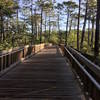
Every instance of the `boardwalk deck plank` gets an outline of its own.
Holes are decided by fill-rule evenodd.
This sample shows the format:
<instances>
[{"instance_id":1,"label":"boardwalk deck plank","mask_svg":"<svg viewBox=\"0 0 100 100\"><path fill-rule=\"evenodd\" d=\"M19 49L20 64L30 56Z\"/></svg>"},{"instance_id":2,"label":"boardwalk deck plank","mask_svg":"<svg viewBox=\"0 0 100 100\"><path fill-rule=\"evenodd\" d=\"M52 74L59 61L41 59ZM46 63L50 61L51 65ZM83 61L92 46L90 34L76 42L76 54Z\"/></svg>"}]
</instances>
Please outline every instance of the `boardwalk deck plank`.
<instances>
[{"instance_id":1,"label":"boardwalk deck plank","mask_svg":"<svg viewBox=\"0 0 100 100\"><path fill-rule=\"evenodd\" d=\"M43 50L39 53L32 57L26 60L22 63L18 65L0 78L0 100L82 100L81 97L81 93L76 81L72 72L68 65L67 66L65 58L62 56L59 50L56 46L51 46L53 47L49 47Z\"/></svg>"}]
</instances>

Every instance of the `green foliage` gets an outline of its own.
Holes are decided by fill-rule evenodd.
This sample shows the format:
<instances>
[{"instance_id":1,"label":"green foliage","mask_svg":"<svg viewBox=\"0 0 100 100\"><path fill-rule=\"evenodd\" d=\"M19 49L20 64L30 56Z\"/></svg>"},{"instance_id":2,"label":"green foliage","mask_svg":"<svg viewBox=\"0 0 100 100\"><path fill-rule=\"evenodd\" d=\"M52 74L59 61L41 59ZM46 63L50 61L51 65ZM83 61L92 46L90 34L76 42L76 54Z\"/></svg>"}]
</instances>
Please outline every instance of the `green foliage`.
<instances>
[{"instance_id":1,"label":"green foliage","mask_svg":"<svg viewBox=\"0 0 100 100\"><path fill-rule=\"evenodd\" d=\"M14 13L14 7L18 5L12 0L0 0L0 14L4 16L11 16L12 13Z\"/></svg>"},{"instance_id":2,"label":"green foliage","mask_svg":"<svg viewBox=\"0 0 100 100\"><path fill-rule=\"evenodd\" d=\"M58 44L59 42L59 34L58 36L57 32L54 31L51 33L50 40L49 42L54 44Z\"/></svg>"},{"instance_id":3,"label":"green foliage","mask_svg":"<svg viewBox=\"0 0 100 100\"><path fill-rule=\"evenodd\" d=\"M12 44L11 44L6 41L5 41L1 44L0 45L0 51L5 50L10 50L8 49L12 48Z\"/></svg>"},{"instance_id":4,"label":"green foliage","mask_svg":"<svg viewBox=\"0 0 100 100\"><path fill-rule=\"evenodd\" d=\"M9 49L13 47L23 46L29 44L39 44L40 42L40 36L42 39L41 38L42 41L41 42L49 43L50 42L54 44L65 43L66 32L65 31L61 31L61 26L62 24L60 18L66 16L63 14L66 14L67 15L69 11L70 16L68 20L68 30L71 30L71 32L68 32L67 41L68 46L73 46L71 47L77 48L77 30L76 30L70 29L74 27L76 29L78 16L77 11L78 6L77 3L69 0L62 3L63 4L60 3L56 4L55 10L54 8L55 4L53 4L52 0L36 0L34 3L34 0L22 0L23 2L24 3L20 6L21 3L20 0L0 0L0 50ZM95 36L91 34L93 30L91 29L93 29L91 26L90 29L90 44L88 44L88 34L87 29L84 37L83 48L81 48L81 51L85 53L93 53L92 50L94 50L94 38ZM90 0L89 3L88 11L87 20L89 20L92 22L94 21L94 25L95 26L96 13L96 3L94 0ZM79 35L79 45L80 43L82 33L80 30ZM93 36L93 44L91 47L91 36ZM81 21L81 17L80 15L80 19ZM91 16L90 20L89 16ZM84 6L83 4L82 8ZM94 27L94 29L95 31L95 27ZM83 15L82 18L84 17ZM67 20L66 18L65 21ZM41 37L40 35L41 32ZM72 19L72 23L71 21ZM58 28L58 32L57 30Z\"/></svg>"},{"instance_id":5,"label":"green foliage","mask_svg":"<svg viewBox=\"0 0 100 100\"><path fill-rule=\"evenodd\" d=\"M72 32L68 35L68 45L73 46L76 48L76 45L77 37L76 33Z\"/></svg>"},{"instance_id":6,"label":"green foliage","mask_svg":"<svg viewBox=\"0 0 100 100\"><path fill-rule=\"evenodd\" d=\"M67 39L68 39L68 43L67 44L68 46L70 46L76 49L77 49L77 31L76 30L71 30L70 34L68 34L68 38ZM86 34L84 38L84 42L83 42L83 48L81 49L81 52L86 53L90 55L92 54L93 55L93 51L90 45L88 45L88 32L86 31L85 35ZM66 34L66 32L64 32L62 33L62 43L64 43L65 40L65 34ZM80 30L80 36L79 36L79 39L80 39L79 42L80 42L81 39L81 35L82 34ZM91 38L91 34L90 34L90 38ZM90 33L91 33L91 32Z\"/></svg>"}]
</instances>

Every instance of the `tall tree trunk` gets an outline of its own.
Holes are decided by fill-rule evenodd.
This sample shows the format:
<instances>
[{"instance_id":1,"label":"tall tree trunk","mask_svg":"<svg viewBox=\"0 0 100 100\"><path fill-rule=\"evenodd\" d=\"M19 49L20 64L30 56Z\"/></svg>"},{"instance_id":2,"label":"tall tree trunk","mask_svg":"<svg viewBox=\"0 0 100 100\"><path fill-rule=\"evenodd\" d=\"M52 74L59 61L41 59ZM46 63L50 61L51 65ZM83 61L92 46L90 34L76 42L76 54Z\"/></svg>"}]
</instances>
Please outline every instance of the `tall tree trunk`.
<instances>
[{"instance_id":1,"label":"tall tree trunk","mask_svg":"<svg viewBox=\"0 0 100 100\"><path fill-rule=\"evenodd\" d=\"M70 34L72 27L72 25L73 17L70 22L69 30L69 34Z\"/></svg>"},{"instance_id":2,"label":"tall tree trunk","mask_svg":"<svg viewBox=\"0 0 100 100\"><path fill-rule=\"evenodd\" d=\"M39 23L38 25L37 23L37 41L39 39L40 27Z\"/></svg>"},{"instance_id":3,"label":"tall tree trunk","mask_svg":"<svg viewBox=\"0 0 100 100\"><path fill-rule=\"evenodd\" d=\"M77 31L76 27L77 23L76 22L78 21L75 21L74 28L74 41L75 41L76 29ZM76 18L76 20L77 20L77 19Z\"/></svg>"},{"instance_id":4,"label":"tall tree trunk","mask_svg":"<svg viewBox=\"0 0 100 100\"><path fill-rule=\"evenodd\" d=\"M93 44L94 34L94 17L93 15L92 24L92 29L91 40L91 48L93 48Z\"/></svg>"},{"instance_id":5,"label":"tall tree trunk","mask_svg":"<svg viewBox=\"0 0 100 100\"><path fill-rule=\"evenodd\" d=\"M19 31L19 10L17 8L17 33L20 34Z\"/></svg>"},{"instance_id":6,"label":"tall tree trunk","mask_svg":"<svg viewBox=\"0 0 100 100\"><path fill-rule=\"evenodd\" d=\"M32 0L31 1L31 26L32 38L31 44L35 43L34 42L34 31L33 18L33 9L32 2L33 4Z\"/></svg>"},{"instance_id":7,"label":"tall tree trunk","mask_svg":"<svg viewBox=\"0 0 100 100\"><path fill-rule=\"evenodd\" d=\"M2 15L1 18L1 42L3 42L5 38L4 31L4 20Z\"/></svg>"},{"instance_id":8,"label":"tall tree trunk","mask_svg":"<svg viewBox=\"0 0 100 100\"><path fill-rule=\"evenodd\" d=\"M19 34L20 34L19 25L19 10L17 8L17 16L15 17L17 17L16 21L17 25L17 28L16 33ZM20 47L20 42L19 44L20 39L18 37L17 42L18 40L18 44Z\"/></svg>"},{"instance_id":9,"label":"tall tree trunk","mask_svg":"<svg viewBox=\"0 0 100 100\"><path fill-rule=\"evenodd\" d=\"M8 33L9 29L9 19L7 17L7 25L6 23L7 26L6 28Z\"/></svg>"},{"instance_id":10,"label":"tall tree trunk","mask_svg":"<svg viewBox=\"0 0 100 100\"><path fill-rule=\"evenodd\" d=\"M45 36L44 34L45 38L45 42L46 40L47 37L48 39L47 35L46 31L47 33L47 14L45 12Z\"/></svg>"},{"instance_id":11,"label":"tall tree trunk","mask_svg":"<svg viewBox=\"0 0 100 100\"><path fill-rule=\"evenodd\" d=\"M99 54L99 40L100 28L100 0L97 0L97 11L96 22L96 26L95 39L95 45L94 52L96 58Z\"/></svg>"},{"instance_id":12,"label":"tall tree trunk","mask_svg":"<svg viewBox=\"0 0 100 100\"><path fill-rule=\"evenodd\" d=\"M85 15L84 20L82 33L81 40L80 48L82 49L83 47L83 43L85 34L85 30L87 18L87 14L88 6L88 0L86 2L86 4Z\"/></svg>"},{"instance_id":13,"label":"tall tree trunk","mask_svg":"<svg viewBox=\"0 0 100 100\"><path fill-rule=\"evenodd\" d=\"M59 40L60 40L59 43L61 42L60 30L60 14L58 12L58 28Z\"/></svg>"},{"instance_id":14,"label":"tall tree trunk","mask_svg":"<svg viewBox=\"0 0 100 100\"><path fill-rule=\"evenodd\" d=\"M47 15L45 15L45 34L46 34L47 22Z\"/></svg>"},{"instance_id":15,"label":"tall tree trunk","mask_svg":"<svg viewBox=\"0 0 100 100\"><path fill-rule=\"evenodd\" d=\"M58 16L58 33L60 30L59 19L59 13Z\"/></svg>"},{"instance_id":16,"label":"tall tree trunk","mask_svg":"<svg viewBox=\"0 0 100 100\"><path fill-rule=\"evenodd\" d=\"M67 42L68 34L68 30L69 18L69 14L70 16L69 11L68 9L67 21L66 24L66 28L65 41L65 45L67 45L67 44L68 40Z\"/></svg>"},{"instance_id":17,"label":"tall tree trunk","mask_svg":"<svg viewBox=\"0 0 100 100\"><path fill-rule=\"evenodd\" d=\"M90 44L90 18L89 16L88 23L88 47Z\"/></svg>"},{"instance_id":18,"label":"tall tree trunk","mask_svg":"<svg viewBox=\"0 0 100 100\"><path fill-rule=\"evenodd\" d=\"M2 16L0 16L0 42L2 42Z\"/></svg>"},{"instance_id":19,"label":"tall tree trunk","mask_svg":"<svg viewBox=\"0 0 100 100\"><path fill-rule=\"evenodd\" d=\"M41 21L40 32L40 44L42 41L42 28L43 18L42 20L43 14L43 8L41 8Z\"/></svg>"},{"instance_id":20,"label":"tall tree trunk","mask_svg":"<svg viewBox=\"0 0 100 100\"><path fill-rule=\"evenodd\" d=\"M78 19L77 32L77 48L79 51L79 37L80 25L80 13L81 7L80 9L81 5L81 0L79 0L79 10L78 15Z\"/></svg>"},{"instance_id":21,"label":"tall tree trunk","mask_svg":"<svg viewBox=\"0 0 100 100\"><path fill-rule=\"evenodd\" d=\"M12 46L14 49L15 44L14 46L15 41L14 38L14 34L12 34Z\"/></svg>"},{"instance_id":22,"label":"tall tree trunk","mask_svg":"<svg viewBox=\"0 0 100 100\"><path fill-rule=\"evenodd\" d=\"M50 39L51 29L50 18L50 14L49 17L49 33L48 42Z\"/></svg>"},{"instance_id":23,"label":"tall tree trunk","mask_svg":"<svg viewBox=\"0 0 100 100\"><path fill-rule=\"evenodd\" d=\"M35 7L34 11L35 19L35 38L37 34L37 21L36 14L37 16L36 12L37 14L36 9Z\"/></svg>"}]
</instances>

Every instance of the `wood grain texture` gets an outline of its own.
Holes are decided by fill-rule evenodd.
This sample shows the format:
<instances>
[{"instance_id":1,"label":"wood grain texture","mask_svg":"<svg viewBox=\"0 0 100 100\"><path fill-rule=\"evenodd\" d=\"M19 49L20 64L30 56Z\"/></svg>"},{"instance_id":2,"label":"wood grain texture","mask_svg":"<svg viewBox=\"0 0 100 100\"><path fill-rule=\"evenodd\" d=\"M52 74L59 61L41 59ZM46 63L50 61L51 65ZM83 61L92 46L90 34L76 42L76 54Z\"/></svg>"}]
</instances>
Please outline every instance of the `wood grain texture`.
<instances>
[{"instance_id":1,"label":"wood grain texture","mask_svg":"<svg viewBox=\"0 0 100 100\"><path fill-rule=\"evenodd\" d=\"M66 62L65 58L63 57L56 46L51 46L53 47L49 47L43 50L39 53L26 60L22 63L18 65L0 78L0 100L82 100L81 97L81 93L76 81L70 68Z\"/></svg>"}]
</instances>

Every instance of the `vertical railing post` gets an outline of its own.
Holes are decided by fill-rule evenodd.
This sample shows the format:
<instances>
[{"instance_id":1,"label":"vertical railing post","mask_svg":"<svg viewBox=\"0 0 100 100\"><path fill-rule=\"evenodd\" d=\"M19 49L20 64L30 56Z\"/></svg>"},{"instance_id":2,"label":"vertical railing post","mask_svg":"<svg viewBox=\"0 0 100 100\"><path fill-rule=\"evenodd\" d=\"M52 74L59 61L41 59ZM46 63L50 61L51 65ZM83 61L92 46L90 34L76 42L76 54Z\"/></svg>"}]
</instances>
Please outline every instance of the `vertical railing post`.
<instances>
[{"instance_id":1,"label":"vertical railing post","mask_svg":"<svg viewBox=\"0 0 100 100\"><path fill-rule=\"evenodd\" d=\"M3 69L3 55L1 58L1 72Z\"/></svg>"},{"instance_id":2,"label":"vertical railing post","mask_svg":"<svg viewBox=\"0 0 100 100\"><path fill-rule=\"evenodd\" d=\"M0 58L0 72L1 70L1 56Z\"/></svg>"},{"instance_id":3,"label":"vertical railing post","mask_svg":"<svg viewBox=\"0 0 100 100\"><path fill-rule=\"evenodd\" d=\"M13 64L21 60L21 59L31 55L37 53L43 49L44 49L44 46L46 45L42 44L38 44L40 45L35 45L27 46L23 48L18 50L14 50L10 51L5 54L2 54L0 57L0 71L1 71L9 67Z\"/></svg>"}]
</instances>

